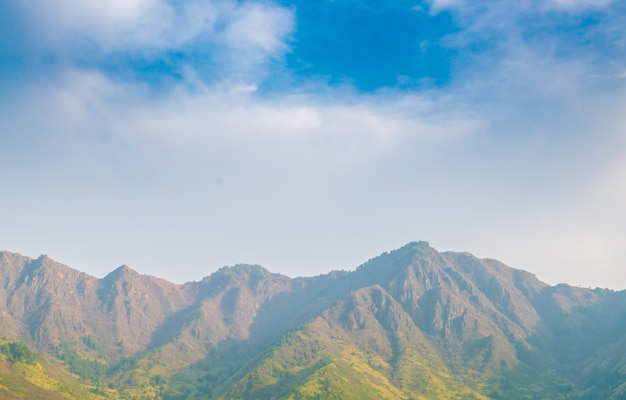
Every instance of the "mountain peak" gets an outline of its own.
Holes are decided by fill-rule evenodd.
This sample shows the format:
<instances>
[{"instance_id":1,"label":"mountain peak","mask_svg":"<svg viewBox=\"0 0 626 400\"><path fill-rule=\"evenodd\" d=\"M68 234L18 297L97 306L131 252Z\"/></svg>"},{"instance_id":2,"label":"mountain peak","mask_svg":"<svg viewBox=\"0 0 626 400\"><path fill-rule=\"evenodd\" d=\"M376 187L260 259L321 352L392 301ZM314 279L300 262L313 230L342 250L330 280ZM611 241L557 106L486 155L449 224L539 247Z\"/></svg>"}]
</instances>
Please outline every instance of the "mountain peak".
<instances>
[{"instance_id":1,"label":"mountain peak","mask_svg":"<svg viewBox=\"0 0 626 400\"><path fill-rule=\"evenodd\" d=\"M57 263L51 258L48 255L42 254L35 260L40 266L51 266Z\"/></svg>"},{"instance_id":2,"label":"mountain peak","mask_svg":"<svg viewBox=\"0 0 626 400\"><path fill-rule=\"evenodd\" d=\"M204 278L204 280L212 279L213 275L218 276L231 276L229 277L243 276L260 278L264 278L268 277L273 274L263 267L257 264L236 264L232 266L225 266L219 269L213 274Z\"/></svg>"},{"instance_id":3,"label":"mountain peak","mask_svg":"<svg viewBox=\"0 0 626 400\"><path fill-rule=\"evenodd\" d=\"M401 252L408 251L413 252L417 255L422 255L436 250L430 246L429 242L425 241L413 241L396 250Z\"/></svg>"},{"instance_id":4,"label":"mountain peak","mask_svg":"<svg viewBox=\"0 0 626 400\"><path fill-rule=\"evenodd\" d=\"M267 275L272 274L268 270L261 266L257 264L237 264L233 266L228 267L231 271L236 273L251 274L256 274Z\"/></svg>"},{"instance_id":5,"label":"mountain peak","mask_svg":"<svg viewBox=\"0 0 626 400\"><path fill-rule=\"evenodd\" d=\"M391 265L398 267L402 266L405 267L411 264L417 258L421 258L434 255L439 253L434 248L430 247L429 243L425 241L414 241L392 251L383 253L378 256L371 259L357 268L359 270L379 269L379 267L387 268Z\"/></svg>"},{"instance_id":6,"label":"mountain peak","mask_svg":"<svg viewBox=\"0 0 626 400\"><path fill-rule=\"evenodd\" d=\"M131 268L128 265L124 264L112 271L103 278L106 279L104 280L125 278L139 276L140 274L136 271Z\"/></svg>"}]
</instances>

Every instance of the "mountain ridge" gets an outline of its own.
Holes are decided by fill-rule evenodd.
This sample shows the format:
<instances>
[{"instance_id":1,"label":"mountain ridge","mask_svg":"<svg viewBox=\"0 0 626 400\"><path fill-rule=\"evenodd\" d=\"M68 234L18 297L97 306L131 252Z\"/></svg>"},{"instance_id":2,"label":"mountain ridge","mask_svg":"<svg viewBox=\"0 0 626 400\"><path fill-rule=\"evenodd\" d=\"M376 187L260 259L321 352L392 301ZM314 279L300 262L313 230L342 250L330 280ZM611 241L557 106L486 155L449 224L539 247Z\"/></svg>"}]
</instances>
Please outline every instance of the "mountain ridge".
<instances>
[{"instance_id":1,"label":"mountain ridge","mask_svg":"<svg viewBox=\"0 0 626 400\"><path fill-rule=\"evenodd\" d=\"M494 259L480 259L467 252L438 252L426 242L413 242L368 260L353 271L335 271L312 277L288 277L255 265L240 264L222 268L198 281L177 284L121 266L99 279L42 256L35 259L8 252L0 252L0 269L3 279L0 291L0 334L31 347L58 366L75 374L84 385L108 384L110 398L144 397L169 399L204 398L352 398L346 382L363 398L530 398L549 395L555 398L591 398L600 392L610 398L626 391L626 385L621 385L626 360L614 354L626 348L622 333L626 327L626 292L578 288L563 284L551 287L526 271L511 268ZM608 370L612 374L599 385L593 380ZM550 385L556 381L561 389L557 394Z\"/></svg>"}]
</instances>

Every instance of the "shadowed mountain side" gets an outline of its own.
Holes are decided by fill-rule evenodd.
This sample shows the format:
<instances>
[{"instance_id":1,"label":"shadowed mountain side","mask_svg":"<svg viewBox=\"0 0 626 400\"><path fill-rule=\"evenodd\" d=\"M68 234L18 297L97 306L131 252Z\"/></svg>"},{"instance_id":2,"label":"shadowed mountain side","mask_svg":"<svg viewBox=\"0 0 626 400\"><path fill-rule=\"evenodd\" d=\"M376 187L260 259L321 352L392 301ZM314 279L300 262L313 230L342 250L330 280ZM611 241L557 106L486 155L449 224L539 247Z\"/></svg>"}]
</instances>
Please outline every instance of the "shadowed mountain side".
<instances>
[{"instance_id":1,"label":"shadowed mountain side","mask_svg":"<svg viewBox=\"0 0 626 400\"><path fill-rule=\"evenodd\" d=\"M483 398L468 388L455 382L436 350L397 303L379 285L357 290L310 322L286 334L281 340L250 362L231 378L204 398L246 399L314 398L403 399L417 394L431 398L455 398L461 393L465 395L476 394L477 398Z\"/></svg>"},{"instance_id":2,"label":"shadowed mountain side","mask_svg":"<svg viewBox=\"0 0 626 400\"><path fill-rule=\"evenodd\" d=\"M286 331L300 325L306 321L318 316L333 303L349 294L355 287L349 280L349 273L342 271L336 271L328 274L309 278L294 278L291 283L291 290L280 293L267 301L260 307L257 315L250 327L251 340L258 346L263 346L269 344L280 337Z\"/></svg>"},{"instance_id":3,"label":"shadowed mountain side","mask_svg":"<svg viewBox=\"0 0 626 400\"><path fill-rule=\"evenodd\" d=\"M137 384L148 384L151 373L168 377L179 369L201 365L203 369L233 372L230 364L226 366L224 359L236 354L236 358L228 362L238 367L261 349L257 343L261 339L251 338L250 328L264 304L279 294L292 290L292 279L282 275L271 273L260 266L252 265L237 265L233 267L224 267L199 282L185 284L183 289L195 299L190 306L174 313L159 327L152 333L152 340L147 349L134 355L132 362L122 366L115 371L113 379L123 381L132 376L131 380ZM273 333L271 340L277 339L284 331ZM161 367L168 364L167 370Z\"/></svg>"}]
</instances>

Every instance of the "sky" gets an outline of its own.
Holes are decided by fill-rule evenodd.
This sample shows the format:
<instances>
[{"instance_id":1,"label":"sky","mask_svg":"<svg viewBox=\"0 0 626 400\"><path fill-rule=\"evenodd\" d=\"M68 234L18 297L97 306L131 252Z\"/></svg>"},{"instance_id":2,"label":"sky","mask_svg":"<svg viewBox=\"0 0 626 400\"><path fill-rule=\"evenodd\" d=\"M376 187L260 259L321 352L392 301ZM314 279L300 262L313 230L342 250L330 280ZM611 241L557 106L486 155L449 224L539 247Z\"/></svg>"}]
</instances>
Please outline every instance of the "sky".
<instances>
[{"instance_id":1,"label":"sky","mask_svg":"<svg viewBox=\"0 0 626 400\"><path fill-rule=\"evenodd\" d=\"M201 279L224 265L249 262L289 276L311 276L337 269L351 270L371 258L415 240L426 240L439 251L465 251L534 273L545 282L626 290L626 3L617 0L431 1L377 0L63 0L1 1L0 7L0 248L33 257L44 254L73 268L101 277L121 265L179 283Z\"/></svg>"}]
</instances>

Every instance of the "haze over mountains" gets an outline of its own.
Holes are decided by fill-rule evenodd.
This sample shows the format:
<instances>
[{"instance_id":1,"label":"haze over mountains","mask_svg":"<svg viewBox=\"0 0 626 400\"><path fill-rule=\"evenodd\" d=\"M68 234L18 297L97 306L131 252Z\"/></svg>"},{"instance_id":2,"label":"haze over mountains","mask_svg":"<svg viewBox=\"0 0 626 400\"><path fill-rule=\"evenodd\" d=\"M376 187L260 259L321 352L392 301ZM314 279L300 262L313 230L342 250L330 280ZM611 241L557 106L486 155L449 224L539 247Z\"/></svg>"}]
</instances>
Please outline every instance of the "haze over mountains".
<instances>
[{"instance_id":1,"label":"haze over mountains","mask_svg":"<svg viewBox=\"0 0 626 400\"><path fill-rule=\"evenodd\" d=\"M291 278L251 264L223 268L201 280L180 285L138 273L123 265L100 279L64 266L45 256L34 259L10 252L0 252L0 335L5 337L0 345L0 398L27 398L298 399L472 399L617 399L626 398L626 292L545 284L528 272L510 268L495 260L477 258L468 253L439 252L424 242L415 242L367 261L353 272L333 271L320 276ZM31 356L21 343L40 354Z\"/></svg>"}]
</instances>

